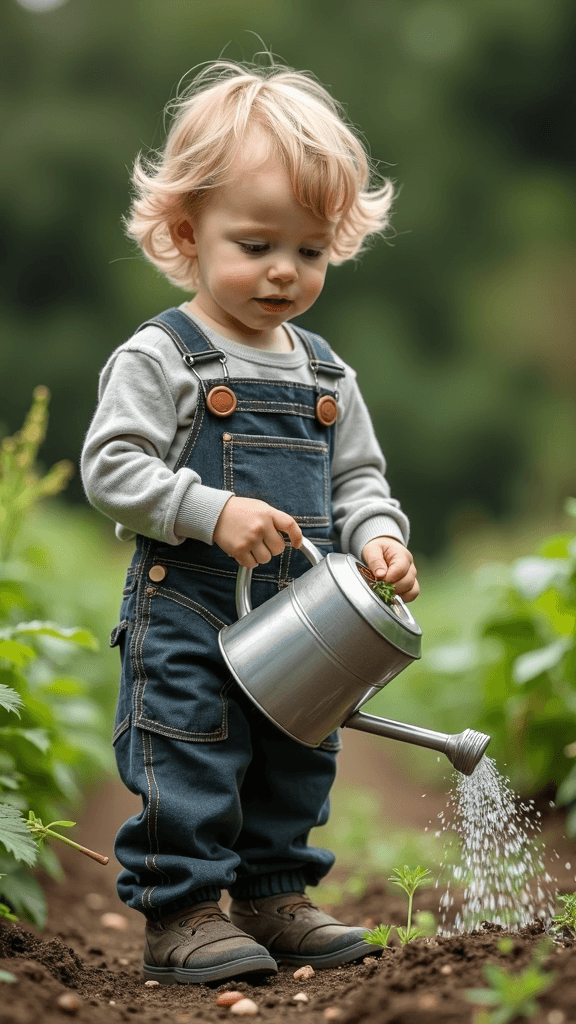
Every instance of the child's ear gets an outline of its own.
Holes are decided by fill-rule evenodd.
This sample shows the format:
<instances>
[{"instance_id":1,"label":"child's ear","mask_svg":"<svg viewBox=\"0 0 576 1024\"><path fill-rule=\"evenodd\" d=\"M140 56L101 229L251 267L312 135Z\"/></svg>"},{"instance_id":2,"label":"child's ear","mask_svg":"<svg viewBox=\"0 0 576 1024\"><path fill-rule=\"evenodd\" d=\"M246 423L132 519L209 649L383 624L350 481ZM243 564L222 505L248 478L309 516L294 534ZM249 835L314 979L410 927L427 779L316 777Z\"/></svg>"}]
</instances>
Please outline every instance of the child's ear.
<instances>
[{"instance_id":1,"label":"child's ear","mask_svg":"<svg viewBox=\"0 0 576 1024\"><path fill-rule=\"evenodd\" d=\"M189 219L185 218L170 227L170 232L173 243L183 255L190 258L196 256L197 252L193 227Z\"/></svg>"}]
</instances>

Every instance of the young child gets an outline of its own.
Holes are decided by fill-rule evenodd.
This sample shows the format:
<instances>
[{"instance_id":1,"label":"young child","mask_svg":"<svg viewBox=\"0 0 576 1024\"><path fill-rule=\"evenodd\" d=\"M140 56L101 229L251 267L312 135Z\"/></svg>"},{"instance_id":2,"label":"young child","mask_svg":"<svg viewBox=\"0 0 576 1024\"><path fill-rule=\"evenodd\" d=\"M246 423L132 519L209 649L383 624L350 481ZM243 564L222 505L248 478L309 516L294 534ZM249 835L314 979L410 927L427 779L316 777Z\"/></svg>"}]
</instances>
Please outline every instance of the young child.
<instances>
[{"instance_id":1,"label":"young child","mask_svg":"<svg viewBox=\"0 0 576 1024\"><path fill-rule=\"evenodd\" d=\"M392 192L390 182L371 189L366 153L328 93L309 76L276 66L263 70L220 62L202 72L178 107L162 153L145 168L138 160L134 172L135 197L126 227L152 263L194 298L146 323L111 355L101 374L98 405L85 441L81 470L88 500L117 523L117 536L137 542L112 643L121 649L122 673L114 740L119 772L127 788L142 796L143 808L119 829L115 850L123 869L117 881L120 898L147 918L143 976L163 983L212 981L254 972L275 973L278 960L325 969L375 951L364 943L361 928L349 928L319 910L304 893L332 868L333 854L307 844L310 829L328 820L328 796L335 777L338 734L311 750L288 737L253 706L230 677L217 646L219 628L236 619L235 587L238 565L253 569L252 603L260 604L310 567L299 548L303 534L327 554L336 543L362 560L409 602L417 596L416 570L406 544L409 526L383 475L386 466L353 372L322 339L292 322L312 306L322 290L328 266L354 257L366 236L386 227ZM229 918L218 906L222 888L232 896Z\"/></svg>"}]
</instances>

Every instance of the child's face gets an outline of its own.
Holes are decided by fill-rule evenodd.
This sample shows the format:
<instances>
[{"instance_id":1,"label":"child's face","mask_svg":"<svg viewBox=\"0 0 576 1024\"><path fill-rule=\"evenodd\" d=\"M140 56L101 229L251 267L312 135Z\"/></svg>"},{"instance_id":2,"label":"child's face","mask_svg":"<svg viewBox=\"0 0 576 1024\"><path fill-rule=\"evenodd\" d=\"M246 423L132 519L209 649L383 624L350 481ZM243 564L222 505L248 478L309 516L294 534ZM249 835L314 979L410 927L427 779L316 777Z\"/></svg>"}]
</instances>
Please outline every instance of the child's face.
<instances>
[{"instance_id":1,"label":"child's face","mask_svg":"<svg viewBox=\"0 0 576 1024\"><path fill-rule=\"evenodd\" d=\"M273 343L283 322L300 314L311 307L323 288L334 230L333 225L318 218L299 204L293 193L288 173L275 156L256 163L243 160L233 181L217 188L195 215L187 219L192 229L186 242L180 241L180 250L198 259L199 288L193 303L194 310L248 343L265 345Z\"/></svg>"}]
</instances>

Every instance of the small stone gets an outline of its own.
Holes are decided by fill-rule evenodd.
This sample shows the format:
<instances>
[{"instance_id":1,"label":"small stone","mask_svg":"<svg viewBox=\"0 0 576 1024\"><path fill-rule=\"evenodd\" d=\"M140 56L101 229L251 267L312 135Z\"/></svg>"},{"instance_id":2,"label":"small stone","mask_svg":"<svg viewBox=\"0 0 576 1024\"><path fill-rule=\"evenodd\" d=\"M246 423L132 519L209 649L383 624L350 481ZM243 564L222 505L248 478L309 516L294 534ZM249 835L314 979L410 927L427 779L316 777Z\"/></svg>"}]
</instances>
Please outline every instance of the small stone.
<instances>
[{"instance_id":1,"label":"small stone","mask_svg":"<svg viewBox=\"0 0 576 1024\"><path fill-rule=\"evenodd\" d=\"M110 1006L116 1005L116 1001L114 1000L110 1000L109 1003Z\"/></svg>"},{"instance_id":2,"label":"small stone","mask_svg":"<svg viewBox=\"0 0 576 1024\"><path fill-rule=\"evenodd\" d=\"M452 974L453 970L451 966L447 964L445 964L440 968L440 972L444 975L448 975Z\"/></svg>"},{"instance_id":3,"label":"small stone","mask_svg":"<svg viewBox=\"0 0 576 1024\"><path fill-rule=\"evenodd\" d=\"M232 1006L239 1001L244 998L244 994L235 990L229 990L219 994L216 999L216 1005L226 1007Z\"/></svg>"},{"instance_id":4,"label":"small stone","mask_svg":"<svg viewBox=\"0 0 576 1024\"><path fill-rule=\"evenodd\" d=\"M546 1019L548 1024L564 1024L566 1018L565 1014L562 1010L556 1009L552 1009L548 1014Z\"/></svg>"},{"instance_id":5,"label":"small stone","mask_svg":"<svg viewBox=\"0 0 576 1024\"><path fill-rule=\"evenodd\" d=\"M176 1018L177 1024L188 1024L190 1017L188 1013L180 1013Z\"/></svg>"},{"instance_id":6,"label":"small stone","mask_svg":"<svg viewBox=\"0 0 576 1024\"><path fill-rule=\"evenodd\" d=\"M374 917L366 917L363 922L363 927L367 930L373 930L376 923Z\"/></svg>"},{"instance_id":7,"label":"small stone","mask_svg":"<svg viewBox=\"0 0 576 1024\"><path fill-rule=\"evenodd\" d=\"M323 1015L326 1020L334 1020L338 1018L341 1014L340 1008L333 1006L329 1006L323 1011Z\"/></svg>"},{"instance_id":8,"label":"small stone","mask_svg":"<svg viewBox=\"0 0 576 1024\"><path fill-rule=\"evenodd\" d=\"M56 1001L56 1005L62 1012L70 1014L76 1014L80 1007L80 1002L77 996L70 992L65 992L58 997Z\"/></svg>"},{"instance_id":9,"label":"small stone","mask_svg":"<svg viewBox=\"0 0 576 1024\"><path fill-rule=\"evenodd\" d=\"M89 909L96 911L101 910L104 908L107 902L106 898L99 893L87 893L84 898L85 902Z\"/></svg>"},{"instance_id":10,"label":"small stone","mask_svg":"<svg viewBox=\"0 0 576 1024\"><path fill-rule=\"evenodd\" d=\"M150 988L156 987L159 986L159 982L156 980L148 980L144 982L144 986Z\"/></svg>"},{"instance_id":11,"label":"small stone","mask_svg":"<svg viewBox=\"0 0 576 1024\"><path fill-rule=\"evenodd\" d=\"M128 926L128 919L123 915L116 913L106 913L101 916L100 921L101 925L104 927L117 930L126 930Z\"/></svg>"},{"instance_id":12,"label":"small stone","mask_svg":"<svg viewBox=\"0 0 576 1024\"><path fill-rule=\"evenodd\" d=\"M431 993L425 993L418 998L418 1004L419 1008L424 1009L434 1009L437 1007L438 1003L437 999L435 995Z\"/></svg>"},{"instance_id":13,"label":"small stone","mask_svg":"<svg viewBox=\"0 0 576 1024\"><path fill-rule=\"evenodd\" d=\"M303 1003L307 1003L309 1001L309 997L303 992L300 992L292 997L295 1002Z\"/></svg>"},{"instance_id":14,"label":"small stone","mask_svg":"<svg viewBox=\"0 0 576 1024\"><path fill-rule=\"evenodd\" d=\"M311 965L306 965L294 971L293 976L295 980L307 980L314 976L315 972Z\"/></svg>"},{"instance_id":15,"label":"small stone","mask_svg":"<svg viewBox=\"0 0 576 1024\"><path fill-rule=\"evenodd\" d=\"M363 963L366 965L370 965L378 963L377 962L377 958L371 956L367 956L363 958Z\"/></svg>"},{"instance_id":16,"label":"small stone","mask_svg":"<svg viewBox=\"0 0 576 1024\"><path fill-rule=\"evenodd\" d=\"M231 1005L230 1012L240 1016L254 1016L258 1014L258 1005L252 1000L247 998L243 998Z\"/></svg>"},{"instance_id":17,"label":"small stone","mask_svg":"<svg viewBox=\"0 0 576 1024\"><path fill-rule=\"evenodd\" d=\"M128 966L129 964L129 960L126 958L120 958L118 962L120 965L124 966Z\"/></svg>"}]
</instances>

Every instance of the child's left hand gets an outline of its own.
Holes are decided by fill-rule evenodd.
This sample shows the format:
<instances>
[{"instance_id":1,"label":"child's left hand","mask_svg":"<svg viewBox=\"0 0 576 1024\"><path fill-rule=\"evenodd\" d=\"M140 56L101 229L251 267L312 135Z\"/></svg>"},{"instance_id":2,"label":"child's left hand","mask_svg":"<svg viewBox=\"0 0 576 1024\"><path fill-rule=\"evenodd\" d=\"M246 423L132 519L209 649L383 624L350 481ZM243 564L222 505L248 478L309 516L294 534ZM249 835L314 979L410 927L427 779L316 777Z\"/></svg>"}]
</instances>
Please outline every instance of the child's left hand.
<instances>
[{"instance_id":1,"label":"child's left hand","mask_svg":"<svg viewBox=\"0 0 576 1024\"><path fill-rule=\"evenodd\" d=\"M361 557L378 580L383 580L388 583L393 583L397 594L407 603L414 600L419 595L419 585L417 581L417 572L411 552L399 541L391 537L383 536L372 539L364 546Z\"/></svg>"}]
</instances>

